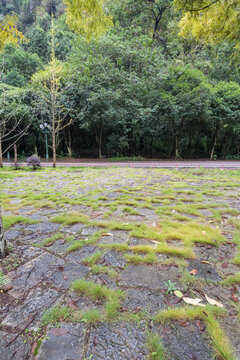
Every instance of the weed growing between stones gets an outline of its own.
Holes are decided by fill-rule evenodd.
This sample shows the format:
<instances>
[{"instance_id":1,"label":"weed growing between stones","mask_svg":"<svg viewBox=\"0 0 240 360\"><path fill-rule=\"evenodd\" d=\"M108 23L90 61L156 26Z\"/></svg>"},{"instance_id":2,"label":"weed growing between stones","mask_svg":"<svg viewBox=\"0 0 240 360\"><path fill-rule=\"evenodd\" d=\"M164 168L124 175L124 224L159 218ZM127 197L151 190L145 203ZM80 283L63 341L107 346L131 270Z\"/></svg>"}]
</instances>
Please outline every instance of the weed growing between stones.
<instances>
[{"instance_id":1,"label":"weed growing between stones","mask_svg":"<svg viewBox=\"0 0 240 360\"><path fill-rule=\"evenodd\" d=\"M153 335L149 335L149 337L147 343L148 348L149 352L148 360L166 360L168 359L167 352L163 345L159 336L155 334Z\"/></svg>"}]
</instances>

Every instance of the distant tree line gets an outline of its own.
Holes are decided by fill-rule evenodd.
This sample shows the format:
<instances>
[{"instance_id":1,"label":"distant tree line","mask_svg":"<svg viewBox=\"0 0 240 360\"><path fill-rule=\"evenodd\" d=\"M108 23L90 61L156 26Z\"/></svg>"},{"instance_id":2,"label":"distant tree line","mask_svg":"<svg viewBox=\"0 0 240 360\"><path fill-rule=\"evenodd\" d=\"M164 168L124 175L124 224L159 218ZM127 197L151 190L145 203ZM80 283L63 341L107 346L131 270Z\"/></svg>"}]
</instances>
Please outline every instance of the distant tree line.
<instances>
[{"instance_id":1,"label":"distant tree line","mask_svg":"<svg viewBox=\"0 0 240 360\"><path fill-rule=\"evenodd\" d=\"M97 39L87 40L68 29L63 3L59 0L14 0L8 1L0 0L0 13L5 16L14 12L18 15L18 26L26 37L19 47L8 44L0 55L1 82L0 87L0 128L5 120L6 127L11 128L18 118L22 118L18 128L19 132L27 128L27 135L21 137L18 143L18 153L27 156L37 152L41 157L45 156L45 134L40 125L45 124L52 125L51 119L53 68L53 48L55 58L54 78L55 83L54 112L58 131L55 135L56 144L52 144L52 136L47 136L51 156L52 146L57 144L57 154L61 156L102 157L136 156L170 158L240 158L240 75L238 62L236 58L236 43L225 41L218 45L208 44L191 36L187 38L179 37L178 19L182 11L174 8L171 1L119 0L106 3L106 14L111 15L114 26L108 32ZM9 146L11 140L2 143L3 150ZM54 42L53 40L51 22L54 26ZM51 19L51 13L54 17L54 24Z\"/></svg>"}]
</instances>

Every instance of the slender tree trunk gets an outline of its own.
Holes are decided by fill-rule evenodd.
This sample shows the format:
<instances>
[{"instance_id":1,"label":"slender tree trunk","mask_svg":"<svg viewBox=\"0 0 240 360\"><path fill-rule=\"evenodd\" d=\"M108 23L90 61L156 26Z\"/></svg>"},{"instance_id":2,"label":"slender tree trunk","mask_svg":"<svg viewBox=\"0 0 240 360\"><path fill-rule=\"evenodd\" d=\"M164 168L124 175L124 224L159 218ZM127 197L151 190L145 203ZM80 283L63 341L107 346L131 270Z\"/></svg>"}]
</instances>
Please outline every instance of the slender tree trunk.
<instances>
[{"instance_id":1,"label":"slender tree trunk","mask_svg":"<svg viewBox=\"0 0 240 360\"><path fill-rule=\"evenodd\" d=\"M2 138L0 134L0 168L3 168L3 162L2 147Z\"/></svg>"},{"instance_id":2,"label":"slender tree trunk","mask_svg":"<svg viewBox=\"0 0 240 360\"><path fill-rule=\"evenodd\" d=\"M7 254L7 246L6 239L4 233L2 218L1 205L0 208L0 258L4 258Z\"/></svg>"},{"instance_id":3,"label":"slender tree trunk","mask_svg":"<svg viewBox=\"0 0 240 360\"><path fill-rule=\"evenodd\" d=\"M38 152L36 144L34 147L34 152L37 157L38 157Z\"/></svg>"},{"instance_id":4,"label":"slender tree trunk","mask_svg":"<svg viewBox=\"0 0 240 360\"><path fill-rule=\"evenodd\" d=\"M179 156L179 142L178 137L176 134L175 141L175 157L176 159L179 158L180 154Z\"/></svg>"},{"instance_id":5,"label":"slender tree trunk","mask_svg":"<svg viewBox=\"0 0 240 360\"><path fill-rule=\"evenodd\" d=\"M101 159L102 155L102 135L103 131L102 127L102 123L100 124L99 139L99 159Z\"/></svg>"},{"instance_id":6,"label":"slender tree trunk","mask_svg":"<svg viewBox=\"0 0 240 360\"><path fill-rule=\"evenodd\" d=\"M72 143L71 132L68 126L67 130L68 128L68 142L67 139L67 135L66 138L66 144L68 153L68 157L71 158L72 156L72 149L71 145Z\"/></svg>"},{"instance_id":7,"label":"slender tree trunk","mask_svg":"<svg viewBox=\"0 0 240 360\"><path fill-rule=\"evenodd\" d=\"M215 134L214 141L211 152L210 156L210 160L213 160L214 153L217 140L217 131Z\"/></svg>"},{"instance_id":8,"label":"slender tree trunk","mask_svg":"<svg viewBox=\"0 0 240 360\"><path fill-rule=\"evenodd\" d=\"M14 164L16 171L18 169L18 165L17 160L18 162L17 155L17 146L18 145L14 144Z\"/></svg>"}]
</instances>

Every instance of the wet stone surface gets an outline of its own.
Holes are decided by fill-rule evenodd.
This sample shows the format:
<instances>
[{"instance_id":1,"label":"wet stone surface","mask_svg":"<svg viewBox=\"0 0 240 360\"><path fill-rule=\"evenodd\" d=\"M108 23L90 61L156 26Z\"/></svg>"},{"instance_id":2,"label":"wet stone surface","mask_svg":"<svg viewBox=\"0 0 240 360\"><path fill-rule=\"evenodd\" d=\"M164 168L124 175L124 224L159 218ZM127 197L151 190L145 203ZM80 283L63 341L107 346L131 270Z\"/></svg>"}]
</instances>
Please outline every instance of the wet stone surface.
<instances>
[{"instance_id":1,"label":"wet stone surface","mask_svg":"<svg viewBox=\"0 0 240 360\"><path fill-rule=\"evenodd\" d=\"M155 266L137 265L129 265L126 269L122 271L119 277L119 285L128 288L142 288L156 290L162 290L167 288L165 284L170 278L175 284L178 289L182 289L182 285L178 279L179 275L177 267L172 267L168 270L162 270Z\"/></svg>"},{"instance_id":2,"label":"wet stone surface","mask_svg":"<svg viewBox=\"0 0 240 360\"><path fill-rule=\"evenodd\" d=\"M126 298L122 305L122 306L130 311L134 310L135 311L146 311L146 312L154 315L159 311L164 308L166 308L166 304L164 301L165 297L158 291L154 292L154 291L139 290L133 289L131 289L126 291Z\"/></svg>"},{"instance_id":3,"label":"wet stone surface","mask_svg":"<svg viewBox=\"0 0 240 360\"><path fill-rule=\"evenodd\" d=\"M113 251L107 251L103 256L104 263L102 264L116 268L122 269L126 266L127 262L126 262L121 254L117 252L112 250Z\"/></svg>"},{"instance_id":4,"label":"wet stone surface","mask_svg":"<svg viewBox=\"0 0 240 360\"><path fill-rule=\"evenodd\" d=\"M12 339L16 334L14 333L7 333L3 331L0 331L0 358L4 360L27 360L30 358L30 354L31 350L30 344L27 343L24 334L19 337L13 342L7 346L7 345Z\"/></svg>"},{"instance_id":5,"label":"wet stone surface","mask_svg":"<svg viewBox=\"0 0 240 360\"><path fill-rule=\"evenodd\" d=\"M218 273L215 269L214 266L209 264L203 263L201 261L197 260L189 260L188 262L189 264L187 268L190 271L196 269L197 271L196 277L198 277L202 278L206 280L216 281L220 281L221 279L220 275Z\"/></svg>"},{"instance_id":6,"label":"wet stone surface","mask_svg":"<svg viewBox=\"0 0 240 360\"><path fill-rule=\"evenodd\" d=\"M100 250L95 246L86 245L79 250L74 252L69 253L65 258L68 261L72 262L72 261L77 263L81 263L84 258L91 256L98 251Z\"/></svg>"},{"instance_id":7,"label":"wet stone surface","mask_svg":"<svg viewBox=\"0 0 240 360\"><path fill-rule=\"evenodd\" d=\"M147 351L146 347L147 329L146 324L140 323L139 325L126 323L121 323L101 324L91 331L87 355L87 358L91 358L93 360L141 360L146 359Z\"/></svg>"},{"instance_id":8,"label":"wet stone surface","mask_svg":"<svg viewBox=\"0 0 240 360\"><path fill-rule=\"evenodd\" d=\"M165 326L154 327L153 332L160 336L164 345L168 350L169 359L174 360L212 360L213 353L208 340L206 339L206 335L205 331L200 331L194 323L189 323L188 321L187 326L182 327L176 323Z\"/></svg>"},{"instance_id":9,"label":"wet stone surface","mask_svg":"<svg viewBox=\"0 0 240 360\"><path fill-rule=\"evenodd\" d=\"M59 327L50 329L47 334L47 338L43 342L37 355L35 359L38 360L47 360L45 359L54 360L76 360L83 359L84 351L84 344L85 330L83 324L68 324L60 323Z\"/></svg>"},{"instance_id":10,"label":"wet stone surface","mask_svg":"<svg viewBox=\"0 0 240 360\"><path fill-rule=\"evenodd\" d=\"M60 259L55 256L48 253L44 253L39 256L21 266L15 271L9 273L9 277L11 280L11 284L14 288L8 292L15 297L17 293L17 297L35 285L41 283L54 273L57 269L57 266L64 265L64 260Z\"/></svg>"},{"instance_id":11,"label":"wet stone surface","mask_svg":"<svg viewBox=\"0 0 240 360\"><path fill-rule=\"evenodd\" d=\"M77 279L81 279L85 277L90 271L91 270L90 268L83 265L78 264L74 263L68 263L60 268L62 269L58 271L53 275L53 276L49 278L50 283L55 287L61 289L68 289L70 285L71 282Z\"/></svg>"},{"instance_id":12,"label":"wet stone surface","mask_svg":"<svg viewBox=\"0 0 240 360\"><path fill-rule=\"evenodd\" d=\"M22 304L16 306L14 310L10 312L10 314L6 316L2 322L2 325L5 325L22 328L26 323L29 317L36 312L38 312L38 318L40 318L41 314L49 307L53 304L60 295L60 293L52 289L43 290L36 288L31 290L26 298Z\"/></svg>"}]
</instances>

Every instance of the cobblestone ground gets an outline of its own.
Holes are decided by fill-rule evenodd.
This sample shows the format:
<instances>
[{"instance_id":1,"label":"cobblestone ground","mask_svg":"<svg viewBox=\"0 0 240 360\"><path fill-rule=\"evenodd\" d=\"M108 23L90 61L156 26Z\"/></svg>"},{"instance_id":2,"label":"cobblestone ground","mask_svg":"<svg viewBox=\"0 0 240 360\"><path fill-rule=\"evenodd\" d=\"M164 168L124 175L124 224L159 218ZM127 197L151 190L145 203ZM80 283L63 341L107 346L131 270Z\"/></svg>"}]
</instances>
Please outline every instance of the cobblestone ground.
<instances>
[{"instance_id":1,"label":"cobblestone ground","mask_svg":"<svg viewBox=\"0 0 240 360\"><path fill-rule=\"evenodd\" d=\"M110 169L61 169L54 170L24 171L0 170L0 196L6 237L9 247L8 257L0 260L0 359L9 360L35 359L40 360L143 360L206 360L216 358L222 360L240 359L240 231L239 170L183 169L179 170L118 168Z\"/></svg>"}]
</instances>

